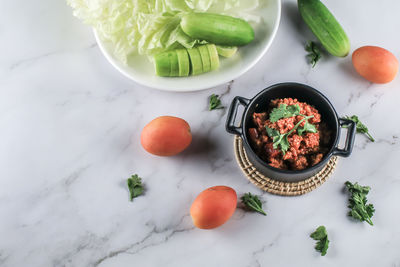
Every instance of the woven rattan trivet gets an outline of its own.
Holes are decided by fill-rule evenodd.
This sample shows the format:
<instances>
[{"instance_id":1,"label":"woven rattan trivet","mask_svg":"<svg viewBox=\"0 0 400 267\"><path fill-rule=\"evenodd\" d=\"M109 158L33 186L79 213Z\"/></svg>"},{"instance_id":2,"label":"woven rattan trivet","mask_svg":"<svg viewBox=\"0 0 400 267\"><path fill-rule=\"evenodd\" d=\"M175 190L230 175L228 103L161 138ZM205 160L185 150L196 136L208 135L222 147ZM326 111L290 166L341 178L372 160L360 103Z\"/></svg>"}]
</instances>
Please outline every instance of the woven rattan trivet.
<instances>
[{"instance_id":1,"label":"woven rattan trivet","mask_svg":"<svg viewBox=\"0 0 400 267\"><path fill-rule=\"evenodd\" d=\"M297 182L283 182L274 180L265 176L261 173L257 171L256 167L250 162L248 158L242 143L242 139L235 135L234 142L234 148L237 161L241 169L245 175L247 179L259 188L270 193L278 195L287 196L296 196L308 193L315 189L327 180L334 171L336 167L337 161L337 157L333 156L326 165L320 172L313 176L303 181Z\"/></svg>"}]
</instances>

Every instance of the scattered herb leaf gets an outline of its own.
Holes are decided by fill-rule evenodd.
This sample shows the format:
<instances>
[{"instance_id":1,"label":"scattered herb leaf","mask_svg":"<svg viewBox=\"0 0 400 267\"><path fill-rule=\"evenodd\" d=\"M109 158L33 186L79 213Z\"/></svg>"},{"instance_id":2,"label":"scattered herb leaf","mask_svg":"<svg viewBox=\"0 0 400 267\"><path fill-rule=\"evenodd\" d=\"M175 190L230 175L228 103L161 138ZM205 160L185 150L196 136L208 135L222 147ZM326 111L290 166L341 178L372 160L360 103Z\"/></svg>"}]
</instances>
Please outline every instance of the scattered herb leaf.
<instances>
[{"instance_id":1,"label":"scattered herb leaf","mask_svg":"<svg viewBox=\"0 0 400 267\"><path fill-rule=\"evenodd\" d=\"M327 252L329 245L328 235L326 230L325 226L320 226L309 236L312 238L317 241L318 241L316 244L315 249L321 253L321 256L325 256Z\"/></svg>"},{"instance_id":2,"label":"scattered herb leaf","mask_svg":"<svg viewBox=\"0 0 400 267\"><path fill-rule=\"evenodd\" d=\"M133 175L129 178L127 180L127 184L129 189L130 195L130 201L134 201L132 200L137 197L143 193L143 187L141 179L137 174Z\"/></svg>"},{"instance_id":3,"label":"scattered herb leaf","mask_svg":"<svg viewBox=\"0 0 400 267\"><path fill-rule=\"evenodd\" d=\"M348 181L344 183L351 195L348 207L352 210L350 210L348 215L360 221L365 221L371 225L373 225L371 218L375 211L374 207L371 203L367 205L367 199L366 197L370 190L370 187L366 186L362 186L357 183L353 184Z\"/></svg>"},{"instance_id":4,"label":"scattered herb leaf","mask_svg":"<svg viewBox=\"0 0 400 267\"><path fill-rule=\"evenodd\" d=\"M307 57L308 58L310 63L313 66L311 67L315 67L316 63L321 59L321 52L316 43L312 41L310 41L306 44L305 49L308 52Z\"/></svg>"},{"instance_id":5,"label":"scattered herb leaf","mask_svg":"<svg viewBox=\"0 0 400 267\"><path fill-rule=\"evenodd\" d=\"M270 121L274 123L283 118L289 118L297 115L301 115L300 112L300 107L298 104L294 105L289 105L289 106L285 104L280 104L279 107L273 109L270 114L269 117Z\"/></svg>"},{"instance_id":6,"label":"scattered herb leaf","mask_svg":"<svg viewBox=\"0 0 400 267\"><path fill-rule=\"evenodd\" d=\"M223 105L222 107L221 101L218 95L212 94L209 98L209 110L222 109L225 107Z\"/></svg>"},{"instance_id":7,"label":"scattered herb leaf","mask_svg":"<svg viewBox=\"0 0 400 267\"><path fill-rule=\"evenodd\" d=\"M280 134L280 132L275 129L270 128L266 125L266 130L269 137L273 138L273 147L274 149L278 149L278 145L285 156L286 151L290 148L290 144L288 140L288 138L299 126L302 122L309 119L313 117L313 115L311 116L307 116L305 117L296 124L289 132L284 134ZM312 126L308 126L312 131ZM306 130L302 130L303 133Z\"/></svg>"},{"instance_id":8,"label":"scattered herb leaf","mask_svg":"<svg viewBox=\"0 0 400 267\"><path fill-rule=\"evenodd\" d=\"M346 116L343 118L348 119L354 121L356 124L356 129L357 133L359 133L366 134L369 139L373 142L375 142L374 138L370 135L369 131L366 125L364 124L359 120L358 116L354 115L352 116ZM349 126L344 126L344 128L347 128Z\"/></svg>"},{"instance_id":9,"label":"scattered herb leaf","mask_svg":"<svg viewBox=\"0 0 400 267\"><path fill-rule=\"evenodd\" d=\"M245 193L241 198L242 203L248 208L252 210L260 213L266 216L267 215L263 209L262 208L262 204L258 197L259 196L253 195L250 193Z\"/></svg>"}]
</instances>

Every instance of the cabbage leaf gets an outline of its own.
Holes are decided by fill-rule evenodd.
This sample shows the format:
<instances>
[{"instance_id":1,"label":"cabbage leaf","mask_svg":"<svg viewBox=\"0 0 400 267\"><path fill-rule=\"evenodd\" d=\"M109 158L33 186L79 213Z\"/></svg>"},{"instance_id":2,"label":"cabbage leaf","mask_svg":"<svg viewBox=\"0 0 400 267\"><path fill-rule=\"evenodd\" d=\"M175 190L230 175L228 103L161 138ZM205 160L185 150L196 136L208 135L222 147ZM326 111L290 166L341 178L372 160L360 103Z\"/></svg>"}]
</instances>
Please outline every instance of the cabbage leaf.
<instances>
[{"instance_id":1,"label":"cabbage leaf","mask_svg":"<svg viewBox=\"0 0 400 267\"><path fill-rule=\"evenodd\" d=\"M73 9L73 14L95 29L101 39L112 44L114 56L126 64L128 55L132 53L138 53L142 55L151 55L163 51L182 47L190 48L198 44L207 43L203 40L199 40L191 38L182 31L179 24L182 15L188 12L206 12L224 14L242 18L249 21L257 22L259 18L250 13L259 6L259 0L67 0L67 2Z\"/></svg>"}]
</instances>

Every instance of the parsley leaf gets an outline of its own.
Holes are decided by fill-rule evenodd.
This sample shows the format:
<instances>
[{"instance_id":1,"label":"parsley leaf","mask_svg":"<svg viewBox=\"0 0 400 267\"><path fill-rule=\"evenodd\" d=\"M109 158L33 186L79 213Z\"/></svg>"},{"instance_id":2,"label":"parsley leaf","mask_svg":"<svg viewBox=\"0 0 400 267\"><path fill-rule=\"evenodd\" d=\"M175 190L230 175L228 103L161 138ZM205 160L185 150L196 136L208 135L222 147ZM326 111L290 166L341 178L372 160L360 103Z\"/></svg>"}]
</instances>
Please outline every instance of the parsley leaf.
<instances>
[{"instance_id":1,"label":"parsley leaf","mask_svg":"<svg viewBox=\"0 0 400 267\"><path fill-rule=\"evenodd\" d=\"M356 124L356 129L357 133L361 133L366 134L369 139L373 142L375 142L374 138L370 135L369 131L366 125L365 125L359 120L358 116L354 115L350 117L348 116L343 117L346 119L348 119L354 121ZM348 128L348 126L344 126L344 128Z\"/></svg>"},{"instance_id":2,"label":"parsley leaf","mask_svg":"<svg viewBox=\"0 0 400 267\"><path fill-rule=\"evenodd\" d=\"M348 215L360 221L365 221L371 225L373 225L371 218L375 211L374 207L371 203L367 205L367 200L366 195L370 192L370 187L366 186L362 186L357 183L353 184L351 182L347 181L345 185L350 193L351 195L348 207L352 210L350 210Z\"/></svg>"},{"instance_id":3,"label":"parsley leaf","mask_svg":"<svg viewBox=\"0 0 400 267\"><path fill-rule=\"evenodd\" d=\"M223 105L222 107L221 101L218 95L212 94L209 98L209 111L217 109L223 109L224 107Z\"/></svg>"},{"instance_id":4,"label":"parsley leaf","mask_svg":"<svg viewBox=\"0 0 400 267\"><path fill-rule=\"evenodd\" d=\"M276 122L280 119L285 118L289 118L298 115L300 115L300 107L298 104L289 106L285 104L280 104L279 107L273 109L270 114L269 117L270 121L274 123L275 122Z\"/></svg>"},{"instance_id":5,"label":"parsley leaf","mask_svg":"<svg viewBox=\"0 0 400 267\"><path fill-rule=\"evenodd\" d=\"M329 244L328 235L325 226L320 226L309 236L312 238L317 241L318 241L316 244L315 249L321 253L321 256L325 256L327 252Z\"/></svg>"},{"instance_id":6,"label":"parsley leaf","mask_svg":"<svg viewBox=\"0 0 400 267\"><path fill-rule=\"evenodd\" d=\"M305 132L317 133L317 129L316 129L315 125L312 124L308 122L308 119L305 123L305 125L297 130L298 135L300 135L300 136Z\"/></svg>"},{"instance_id":7,"label":"parsley leaf","mask_svg":"<svg viewBox=\"0 0 400 267\"><path fill-rule=\"evenodd\" d=\"M266 129L268 136L272 137L280 135L279 131L273 128L268 128L270 127L266 126Z\"/></svg>"},{"instance_id":8,"label":"parsley leaf","mask_svg":"<svg viewBox=\"0 0 400 267\"><path fill-rule=\"evenodd\" d=\"M315 67L316 63L321 59L321 52L316 43L312 41L310 41L306 44L305 49L308 52L307 57L309 60L310 64L312 64L312 67Z\"/></svg>"},{"instance_id":9,"label":"parsley leaf","mask_svg":"<svg viewBox=\"0 0 400 267\"><path fill-rule=\"evenodd\" d=\"M143 187L141 179L137 174L133 175L129 178L127 179L127 183L130 194L130 201L133 201L133 199L143 194Z\"/></svg>"},{"instance_id":10,"label":"parsley leaf","mask_svg":"<svg viewBox=\"0 0 400 267\"><path fill-rule=\"evenodd\" d=\"M288 134L282 134L284 135L280 135L273 138L273 143L274 141L273 148L276 149L277 149L279 144L281 150L283 153L284 155L290 147L290 144L288 140Z\"/></svg>"},{"instance_id":11,"label":"parsley leaf","mask_svg":"<svg viewBox=\"0 0 400 267\"><path fill-rule=\"evenodd\" d=\"M277 150L279 145L281 150L284 155L290 147L290 142L289 144L288 138L299 126L302 122L306 120L307 124L308 122L307 120L313 117L313 115L311 116L307 116L305 117L296 124L289 132L284 134L280 134L278 130L270 128L266 125L266 130L269 137L273 138L273 148ZM307 126L310 130L311 131L314 126L315 129L315 125L309 124L313 126ZM302 134L304 131L306 130L302 130ZM306 127L305 125L303 128Z\"/></svg>"},{"instance_id":12,"label":"parsley leaf","mask_svg":"<svg viewBox=\"0 0 400 267\"><path fill-rule=\"evenodd\" d=\"M241 198L242 203L248 208L252 210L260 213L264 215L265 216L267 215L263 209L262 208L262 204L258 197L255 195L250 194L252 193L245 193Z\"/></svg>"}]
</instances>

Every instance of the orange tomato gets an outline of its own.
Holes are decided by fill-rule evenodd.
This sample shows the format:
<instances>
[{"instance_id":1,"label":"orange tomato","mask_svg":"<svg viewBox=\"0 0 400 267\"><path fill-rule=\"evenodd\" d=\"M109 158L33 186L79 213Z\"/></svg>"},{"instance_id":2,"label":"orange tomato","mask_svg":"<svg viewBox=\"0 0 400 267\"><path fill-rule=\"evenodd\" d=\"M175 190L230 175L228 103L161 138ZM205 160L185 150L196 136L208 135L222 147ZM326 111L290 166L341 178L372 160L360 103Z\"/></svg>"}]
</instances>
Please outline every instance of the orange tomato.
<instances>
[{"instance_id":1,"label":"orange tomato","mask_svg":"<svg viewBox=\"0 0 400 267\"><path fill-rule=\"evenodd\" d=\"M363 46L354 51L352 57L352 61L355 68L358 73L366 79L374 83L387 83L393 80L398 72L399 64L397 59L392 53L385 49L380 47L374 46Z\"/></svg>"},{"instance_id":2,"label":"orange tomato","mask_svg":"<svg viewBox=\"0 0 400 267\"><path fill-rule=\"evenodd\" d=\"M162 156L170 156L175 155L181 152L189 146L192 140L192 137L189 124L184 120L180 118L169 116L162 116L153 120L144 127L141 134L141 143L144 149L148 152L155 155Z\"/></svg>"},{"instance_id":3,"label":"orange tomato","mask_svg":"<svg viewBox=\"0 0 400 267\"><path fill-rule=\"evenodd\" d=\"M191 207L190 212L193 222L195 226L201 229L212 229L222 225L232 216L236 208L237 202L237 195L234 189L226 186L215 186L207 189L200 193L194 201Z\"/></svg>"}]
</instances>

